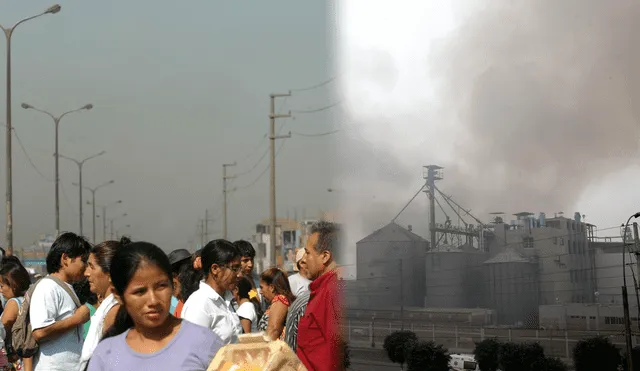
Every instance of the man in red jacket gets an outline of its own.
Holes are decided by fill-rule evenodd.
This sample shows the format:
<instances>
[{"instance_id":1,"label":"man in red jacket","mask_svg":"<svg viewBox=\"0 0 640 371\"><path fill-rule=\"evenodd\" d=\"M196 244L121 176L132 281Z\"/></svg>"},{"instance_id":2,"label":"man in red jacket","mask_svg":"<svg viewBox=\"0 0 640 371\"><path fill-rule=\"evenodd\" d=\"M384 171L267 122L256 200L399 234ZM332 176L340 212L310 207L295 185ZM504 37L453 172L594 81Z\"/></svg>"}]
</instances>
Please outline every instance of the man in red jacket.
<instances>
[{"instance_id":1,"label":"man in red jacket","mask_svg":"<svg viewBox=\"0 0 640 371\"><path fill-rule=\"evenodd\" d=\"M342 305L340 283L336 272L337 266L336 260L339 243L339 230L336 224L322 221L313 226L305 248L305 254L302 260L307 267L308 277L313 282L309 285L310 297L304 316L300 320L298 326L297 355L309 371L335 371L344 370L343 345L340 327L340 322L342 315Z\"/></svg>"}]
</instances>

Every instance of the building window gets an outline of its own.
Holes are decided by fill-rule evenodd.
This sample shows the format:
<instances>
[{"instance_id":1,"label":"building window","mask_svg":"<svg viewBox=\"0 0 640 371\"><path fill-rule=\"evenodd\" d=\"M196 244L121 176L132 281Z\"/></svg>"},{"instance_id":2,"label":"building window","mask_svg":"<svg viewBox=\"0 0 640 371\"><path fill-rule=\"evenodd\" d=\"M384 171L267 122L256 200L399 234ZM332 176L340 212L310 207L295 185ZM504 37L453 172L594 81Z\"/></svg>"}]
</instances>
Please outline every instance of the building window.
<instances>
[{"instance_id":1,"label":"building window","mask_svg":"<svg viewBox=\"0 0 640 371\"><path fill-rule=\"evenodd\" d=\"M624 324L623 318L621 317L605 317L605 324L610 325L620 325Z\"/></svg>"},{"instance_id":2,"label":"building window","mask_svg":"<svg viewBox=\"0 0 640 371\"><path fill-rule=\"evenodd\" d=\"M553 237L553 244L556 245L558 244L558 239L557 237Z\"/></svg>"},{"instance_id":3,"label":"building window","mask_svg":"<svg viewBox=\"0 0 640 371\"><path fill-rule=\"evenodd\" d=\"M525 249L530 249L534 248L534 241L533 237L528 236L523 238L523 245Z\"/></svg>"},{"instance_id":4,"label":"building window","mask_svg":"<svg viewBox=\"0 0 640 371\"><path fill-rule=\"evenodd\" d=\"M563 247L564 243L564 238L562 237L560 237L560 245L562 245Z\"/></svg>"}]
</instances>

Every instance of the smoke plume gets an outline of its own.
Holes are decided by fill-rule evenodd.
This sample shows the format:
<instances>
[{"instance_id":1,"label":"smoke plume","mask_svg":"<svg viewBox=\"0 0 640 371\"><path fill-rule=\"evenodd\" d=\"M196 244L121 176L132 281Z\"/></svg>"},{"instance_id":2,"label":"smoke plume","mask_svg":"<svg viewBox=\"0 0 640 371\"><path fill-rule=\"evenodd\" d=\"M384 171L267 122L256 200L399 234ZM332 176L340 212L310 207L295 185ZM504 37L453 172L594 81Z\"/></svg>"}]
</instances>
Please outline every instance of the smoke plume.
<instances>
[{"instance_id":1,"label":"smoke plume","mask_svg":"<svg viewBox=\"0 0 640 371\"><path fill-rule=\"evenodd\" d=\"M640 22L640 1L601 2L597 0L533 1L485 1L483 7L470 13L457 29L432 50L428 65L436 85L443 121L458 126L460 135L454 146L455 160L447 166L447 191L470 206L489 211L493 208L508 211L557 211L572 207L588 185L636 161L638 153L640 86Z\"/></svg>"}]
</instances>

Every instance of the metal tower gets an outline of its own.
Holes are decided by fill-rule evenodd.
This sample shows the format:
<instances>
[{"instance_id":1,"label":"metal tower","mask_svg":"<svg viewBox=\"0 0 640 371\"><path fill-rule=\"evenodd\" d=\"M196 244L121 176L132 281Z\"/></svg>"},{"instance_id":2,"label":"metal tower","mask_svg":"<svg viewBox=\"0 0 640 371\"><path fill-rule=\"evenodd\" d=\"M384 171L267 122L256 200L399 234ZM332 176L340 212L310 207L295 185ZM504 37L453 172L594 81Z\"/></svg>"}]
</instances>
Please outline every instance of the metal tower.
<instances>
[{"instance_id":1,"label":"metal tower","mask_svg":"<svg viewBox=\"0 0 640 371\"><path fill-rule=\"evenodd\" d=\"M429 198L429 221L430 243L430 249L436 248L436 230L435 207L435 201L436 203L435 195L436 189L435 184L436 180L442 180L443 176L441 171L443 168L436 165L423 166L423 177L426 181L426 187L425 191Z\"/></svg>"}]
</instances>

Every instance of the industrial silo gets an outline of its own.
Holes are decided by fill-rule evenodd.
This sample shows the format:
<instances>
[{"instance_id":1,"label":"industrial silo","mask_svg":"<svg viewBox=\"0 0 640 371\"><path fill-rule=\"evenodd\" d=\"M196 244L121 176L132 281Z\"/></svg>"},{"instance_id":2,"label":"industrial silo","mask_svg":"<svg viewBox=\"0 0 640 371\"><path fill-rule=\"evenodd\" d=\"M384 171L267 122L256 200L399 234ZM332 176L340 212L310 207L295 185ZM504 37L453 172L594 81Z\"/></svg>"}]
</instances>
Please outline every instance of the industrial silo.
<instances>
[{"instance_id":1,"label":"industrial silo","mask_svg":"<svg viewBox=\"0 0 640 371\"><path fill-rule=\"evenodd\" d=\"M482 262L487 258L487 254L472 248L456 247L442 245L426 253L426 285L425 306L429 308L471 308L484 307L484 297L482 281Z\"/></svg>"},{"instance_id":2,"label":"industrial silo","mask_svg":"<svg viewBox=\"0 0 640 371\"><path fill-rule=\"evenodd\" d=\"M488 292L488 304L490 308L495 310L499 324L521 326L530 328L537 327L538 323L539 290L538 265L509 247L505 252L498 254L484 263L486 281Z\"/></svg>"}]
</instances>

